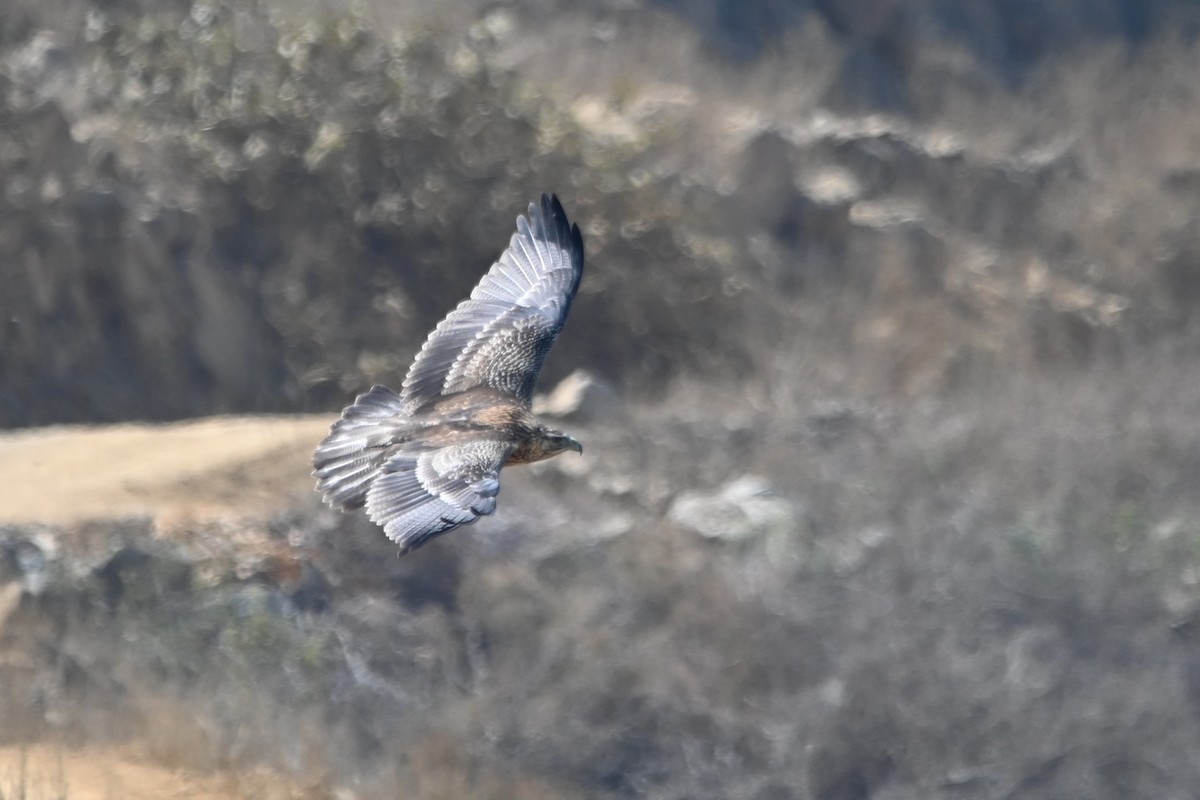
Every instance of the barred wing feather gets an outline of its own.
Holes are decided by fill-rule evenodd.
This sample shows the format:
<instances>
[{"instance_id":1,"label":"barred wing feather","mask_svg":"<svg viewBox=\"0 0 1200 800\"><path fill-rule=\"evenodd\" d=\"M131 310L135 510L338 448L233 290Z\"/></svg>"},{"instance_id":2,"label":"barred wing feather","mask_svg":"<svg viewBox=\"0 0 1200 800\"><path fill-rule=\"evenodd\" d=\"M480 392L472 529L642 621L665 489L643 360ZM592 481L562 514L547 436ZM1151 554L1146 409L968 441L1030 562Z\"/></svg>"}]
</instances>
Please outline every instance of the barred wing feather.
<instances>
[{"instance_id":1,"label":"barred wing feather","mask_svg":"<svg viewBox=\"0 0 1200 800\"><path fill-rule=\"evenodd\" d=\"M539 205L530 204L527 217L517 217L517 228L507 249L475 288L470 296L445 318L428 337L404 381L401 397L410 412L441 396L483 385L516 397L528 405L544 359L562 327L581 278L584 258L582 238L577 226L570 224L557 197L543 195Z\"/></svg>"},{"instance_id":2,"label":"barred wing feather","mask_svg":"<svg viewBox=\"0 0 1200 800\"><path fill-rule=\"evenodd\" d=\"M387 536L400 545L400 553L414 549L435 536L494 512L499 488L499 471L513 448L510 442L478 440L443 447L395 453L384 464L366 494L366 510L370 519L383 527Z\"/></svg>"}]
</instances>

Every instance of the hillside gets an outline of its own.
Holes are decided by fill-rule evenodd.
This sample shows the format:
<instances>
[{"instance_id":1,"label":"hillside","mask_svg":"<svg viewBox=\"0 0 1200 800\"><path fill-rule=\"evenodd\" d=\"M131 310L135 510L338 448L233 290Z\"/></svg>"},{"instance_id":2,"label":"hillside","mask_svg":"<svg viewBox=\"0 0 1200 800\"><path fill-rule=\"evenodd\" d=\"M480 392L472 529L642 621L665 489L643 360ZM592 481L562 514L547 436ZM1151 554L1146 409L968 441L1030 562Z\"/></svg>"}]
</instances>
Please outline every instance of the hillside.
<instances>
[{"instance_id":1,"label":"hillside","mask_svg":"<svg viewBox=\"0 0 1200 800\"><path fill-rule=\"evenodd\" d=\"M404 2L13 2L0 12L0 724L0 797L230 797L926 799L1187 797L1200 782L1200 652L1195 635L1200 577L1200 241L1197 237L1200 19L1188 2L807 2ZM308 478L308 456L340 408L373 382L396 386L426 333L494 260L525 202L552 189L584 231L590 266L540 389L583 367L600 393L560 419L587 454L505 471L498 513L402 558L367 520L322 508Z\"/></svg>"}]
</instances>

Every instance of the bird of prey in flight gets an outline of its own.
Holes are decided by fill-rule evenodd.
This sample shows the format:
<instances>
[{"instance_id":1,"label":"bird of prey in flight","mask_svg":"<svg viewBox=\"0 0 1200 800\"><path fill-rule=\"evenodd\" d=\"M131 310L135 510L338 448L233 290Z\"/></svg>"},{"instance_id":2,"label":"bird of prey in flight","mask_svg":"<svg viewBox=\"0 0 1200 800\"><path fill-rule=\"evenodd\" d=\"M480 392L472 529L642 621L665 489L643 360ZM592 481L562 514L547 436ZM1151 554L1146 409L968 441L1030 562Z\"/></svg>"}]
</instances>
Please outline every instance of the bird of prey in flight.
<instances>
[{"instance_id":1,"label":"bird of prey in flight","mask_svg":"<svg viewBox=\"0 0 1200 800\"><path fill-rule=\"evenodd\" d=\"M501 467L538 461L570 449L582 453L580 442L540 422L531 412L532 393L542 364L561 329L579 285L584 262L583 241L577 225L570 224L557 197L542 195L538 204L530 204L527 217L519 216L508 247L471 293L431 332L410 368L399 393L379 384L357 397L318 446L312 460L318 490L329 505L346 510L361 508L405 554L436 536L495 511Z\"/></svg>"}]
</instances>

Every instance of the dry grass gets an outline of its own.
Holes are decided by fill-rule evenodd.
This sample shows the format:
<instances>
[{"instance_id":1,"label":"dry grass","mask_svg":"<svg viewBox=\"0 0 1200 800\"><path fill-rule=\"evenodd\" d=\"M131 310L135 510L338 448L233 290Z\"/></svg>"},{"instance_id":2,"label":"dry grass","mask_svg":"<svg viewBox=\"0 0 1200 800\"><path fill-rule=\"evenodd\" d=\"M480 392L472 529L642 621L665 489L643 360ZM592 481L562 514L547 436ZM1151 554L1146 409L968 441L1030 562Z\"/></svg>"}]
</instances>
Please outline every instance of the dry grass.
<instances>
[{"instance_id":1,"label":"dry grass","mask_svg":"<svg viewBox=\"0 0 1200 800\"><path fill-rule=\"evenodd\" d=\"M579 429L593 461L509 475L502 514L401 560L381 559L378 533L350 518L309 513L263 525L320 543L318 563L333 587L325 611L296 612L296 585L264 573L191 587L155 579L173 556L152 546L152 536L119 525L90 531L147 550L150 566L96 570L124 586L105 606L88 583L63 585L9 614L7 650L33 660L22 669L6 660L4 714L36 731L74 731L71 753L118 743L150 767L198 777L232 796L254 796L256 775L289 775L285 797L321 796L335 790L427 797L579 796L758 797L789 790L838 799L863 790L918 798L956 785L972 797L1147 796L1195 785L1194 645L1184 636L1200 565L1196 368L1177 350L1048 380L1036 375L938 402L873 404L791 394L739 404L693 385L660 404L633 409L625 428ZM761 474L793 514L789 522L736 542L703 539L668 512L682 493L708 493L743 474ZM416 586L444 570L436 595L419 601ZM623 532L600 532L621 514L631 522Z\"/></svg>"}]
</instances>

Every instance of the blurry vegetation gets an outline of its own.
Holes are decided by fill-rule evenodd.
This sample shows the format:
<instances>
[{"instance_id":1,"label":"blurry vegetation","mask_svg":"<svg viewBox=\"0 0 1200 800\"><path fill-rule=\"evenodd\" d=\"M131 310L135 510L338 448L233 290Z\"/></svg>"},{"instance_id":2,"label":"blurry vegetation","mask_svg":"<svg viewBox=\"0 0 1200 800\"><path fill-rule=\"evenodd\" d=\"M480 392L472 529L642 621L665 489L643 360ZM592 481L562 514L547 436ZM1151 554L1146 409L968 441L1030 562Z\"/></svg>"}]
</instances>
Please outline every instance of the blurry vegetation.
<instances>
[{"instance_id":1,"label":"blurry vegetation","mask_svg":"<svg viewBox=\"0 0 1200 800\"><path fill-rule=\"evenodd\" d=\"M448 3L473 18L466 29L398 7L256 2L61 2L0 11L0 425L169 418L228 411L332 410L375 381L396 385L428 329L467 292L502 247L516 213L541 190L556 191L584 230L591 265L543 385L581 365L613 383L630 404L624 417L579 426L589 458L508 475L501 515L396 561L369 523L320 511L311 495L271 521L180 522L186 547L149 522L0 529L0 743L150 740L155 761L197 771L273 767L322 797L982 798L1188 797L1200 783L1200 602L1200 350L1198 18L1183 1L1078 3L588 2Z\"/></svg>"},{"instance_id":2,"label":"blurry vegetation","mask_svg":"<svg viewBox=\"0 0 1200 800\"><path fill-rule=\"evenodd\" d=\"M557 190L586 226L592 252L612 267L590 279L589 292L609 297L581 310L567 359L629 366L635 384L659 380L682 358L693 363L722 337L695 324L692 306L712 306L712 289L685 290L688 306L651 313L649 298L678 297L680 281L702 287L718 283L713 264L694 263L673 247L664 212L631 215L634 189L627 184L587 189L586 170L620 174L645 158L647 149L591 142L571 120L483 62L486 36L455 42L416 29L382 37L350 12L298 20L250 3L90 9L82 39L67 52L52 34L38 34L10 55L5 148L10 163L3 258L15 289L3 297L6 325L4 413L9 424L75 419L158 418L216 411L326 407L363 385L401 375L426 332L465 293L500 250L513 218L540 190ZM636 271L647 275L637 292L612 291ZM655 186L637 190L638 207L655 209ZM56 78L70 84L60 96L41 96ZM634 318L636 338L609 335Z\"/></svg>"},{"instance_id":3,"label":"blurry vegetation","mask_svg":"<svg viewBox=\"0 0 1200 800\"><path fill-rule=\"evenodd\" d=\"M596 71L613 73L608 91L567 100L546 59L571 55L560 45L540 49L534 5L485 14L464 34L433 23L382 29L365 9L299 9L265 2L131 3L68 7L49 31L55 11L34 7L9 11L0 81L0 158L6 175L0 229L2 267L0 424L179 417L220 411L330 409L373 381L397 382L428 329L463 296L500 250L516 213L541 190L557 191L584 228L593 269L547 378L583 364L637 396L655 396L681 375L794 384L793 376L856 392L940 393L1017 369L1083 365L1189 330L1196 296L1194 237L1187 237L1188 143L1161 133L1189 123L1196 54L1183 40L1165 35L1152 49L1048 61L1026 79L1038 102L1017 102L1001 82L946 92L951 55L933 47L898 72L877 63L856 69L897 73L912 104L890 117L834 116L819 103L840 79L815 65L809 78L764 95L769 75L789 70L783 49L718 81L722 67L696 60L696 90L621 68L620 50ZM660 18L644 32L625 11L598 6L608 19L580 47L679 38ZM820 15L802 15L809 23L783 28L779 45L837 55L838 29ZM1131 106L1137 111L1117 129L1148 144L1124 148L1115 130L1091 124L1095 112L1115 121ZM986 58L968 70L981 81L989 75Z\"/></svg>"},{"instance_id":4,"label":"blurry vegetation","mask_svg":"<svg viewBox=\"0 0 1200 800\"><path fill-rule=\"evenodd\" d=\"M54 575L0 632L0 653L33 654L1 666L0 715L14 723L4 735L78 744L124 737L150 743L154 762L191 770L274 768L322 796L349 790L356 796L715 797L1011 796L1124 798L1195 785L1197 727L1192 619L1200 570L1195 482L1200 469L1194 379L1150 361L1130 374L1165 390L1149 406L1079 379L1053 387L1053 403L1032 389L969 392L967 401L899 413L859 408L832 415L796 409L746 417L668 402L637 409L625 430L584 426L593 463L508 475L505 515L430 545L419 557L391 558L368 521L318 512L315 496L271 520L208 530L194 524L157 536L128 523L57 532L10 527L0 532L0 583L29 574L12 566L41 552ZM300 570L272 566L260 542L203 577L179 578L180 561L242 536L291 541ZM775 503L790 511L793 524L721 531ZM711 529L678 512L685 489L709 495ZM765 476L756 495L711 490L740 474Z\"/></svg>"}]
</instances>

